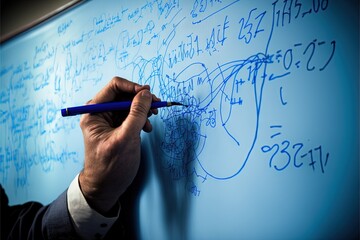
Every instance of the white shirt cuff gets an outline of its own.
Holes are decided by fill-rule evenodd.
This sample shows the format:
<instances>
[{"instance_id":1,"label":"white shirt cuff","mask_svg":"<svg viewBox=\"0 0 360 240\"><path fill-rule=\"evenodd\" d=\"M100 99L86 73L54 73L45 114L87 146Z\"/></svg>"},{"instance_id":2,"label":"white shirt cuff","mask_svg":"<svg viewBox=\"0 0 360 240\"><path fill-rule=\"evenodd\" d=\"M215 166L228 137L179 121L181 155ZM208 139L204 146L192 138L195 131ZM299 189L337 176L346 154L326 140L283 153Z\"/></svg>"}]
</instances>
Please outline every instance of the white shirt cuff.
<instances>
[{"instance_id":1,"label":"white shirt cuff","mask_svg":"<svg viewBox=\"0 0 360 240\"><path fill-rule=\"evenodd\" d=\"M90 207L87 202L81 191L78 181L79 173L71 183L67 191L67 199L68 209L75 226L75 230L80 237L84 239L99 239L103 238L119 216L120 210L120 206L116 217L106 217L100 214Z\"/></svg>"}]
</instances>

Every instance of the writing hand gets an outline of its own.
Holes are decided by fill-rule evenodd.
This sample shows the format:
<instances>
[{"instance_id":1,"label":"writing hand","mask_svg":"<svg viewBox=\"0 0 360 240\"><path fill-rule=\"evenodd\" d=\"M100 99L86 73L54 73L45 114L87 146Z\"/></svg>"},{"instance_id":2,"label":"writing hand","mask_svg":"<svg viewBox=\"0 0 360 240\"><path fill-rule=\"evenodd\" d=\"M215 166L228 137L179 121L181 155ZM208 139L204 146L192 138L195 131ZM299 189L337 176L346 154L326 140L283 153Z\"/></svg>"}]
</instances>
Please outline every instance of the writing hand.
<instances>
[{"instance_id":1,"label":"writing hand","mask_svg":"<svg viewBox=\"0 0 360 240\"><path fill-rule=\"evenodd\" d=\"M101 213L106 213L115 205L119 198L125 191L132 182L136 175L140 164L141 130L148 132L152 131L152 126L148 119L149 113L157 114L157 110L150 110L151 101L158 101L159 99L150 93L150 87L146 85L142 86L119 77L114 77L88 104L116 101L132 100L131 108L129 112L112 112L97 114L85 114L81 117L80 124L83 133L85 148L85 159L84 168L79 177L79 184L84 195L90 206Z\"/></svg>"}]
</instances>

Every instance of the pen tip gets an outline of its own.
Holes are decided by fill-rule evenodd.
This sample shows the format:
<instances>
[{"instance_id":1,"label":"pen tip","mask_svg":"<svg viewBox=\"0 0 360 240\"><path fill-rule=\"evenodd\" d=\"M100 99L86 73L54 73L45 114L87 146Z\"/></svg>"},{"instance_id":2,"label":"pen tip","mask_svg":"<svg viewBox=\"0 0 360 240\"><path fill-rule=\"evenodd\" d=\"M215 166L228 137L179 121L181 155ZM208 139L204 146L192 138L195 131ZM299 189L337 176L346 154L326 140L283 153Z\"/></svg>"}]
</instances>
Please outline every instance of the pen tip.
<instances>
[{"instance_id":1,"label":"pen tip","mask_svg":"<svg viewBox=\"0 0 360 240\"><path fill-rule=\"evenodd\" d=\"M171 105L176 105L188 107L189 106L178 102L171 102Z\"/></svg>"}]
</instances>

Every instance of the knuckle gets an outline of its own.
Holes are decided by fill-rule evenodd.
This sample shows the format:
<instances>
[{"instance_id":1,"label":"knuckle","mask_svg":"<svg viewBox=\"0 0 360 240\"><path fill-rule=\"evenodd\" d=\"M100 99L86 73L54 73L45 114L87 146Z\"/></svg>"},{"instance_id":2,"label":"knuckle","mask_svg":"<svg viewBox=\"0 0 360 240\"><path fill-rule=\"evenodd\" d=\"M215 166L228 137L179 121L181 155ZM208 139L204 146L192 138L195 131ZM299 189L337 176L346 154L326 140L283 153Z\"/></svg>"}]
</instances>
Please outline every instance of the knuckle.
<instances>
[{"instance_id":1,"label":"knuckle","mask_svg":"<svg viewBox=\"0 0 360 240\"><path fill-rule=\"evenodd\" d=\"M79 124L81 129L85 129L88 124L88 118L89 118L88 114L83 114L85 115L82 115L80 119L80 123Z\"/></svg>"}]
</instances>

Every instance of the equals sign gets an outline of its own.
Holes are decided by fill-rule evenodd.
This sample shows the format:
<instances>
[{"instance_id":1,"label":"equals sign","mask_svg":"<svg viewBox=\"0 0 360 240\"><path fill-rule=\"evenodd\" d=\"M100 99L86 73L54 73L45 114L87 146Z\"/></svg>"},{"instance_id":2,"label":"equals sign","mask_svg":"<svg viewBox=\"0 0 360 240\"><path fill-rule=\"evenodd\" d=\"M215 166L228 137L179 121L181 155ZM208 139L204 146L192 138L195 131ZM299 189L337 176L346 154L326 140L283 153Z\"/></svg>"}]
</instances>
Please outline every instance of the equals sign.
<instances>
[{"instance_id":1,"label":"equals sign","mask_svg":"<svg viewBox=\"0 0 360 240\"><path fill-rule=\"evenodd\" d=\"M278 129L282 128L282 125L273 125L269 127L272 129ZM277 132L269 137L273 138L281 134L280 130L279 132Z\"/></svg>"}]
</instances>

